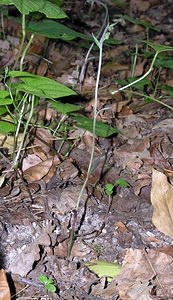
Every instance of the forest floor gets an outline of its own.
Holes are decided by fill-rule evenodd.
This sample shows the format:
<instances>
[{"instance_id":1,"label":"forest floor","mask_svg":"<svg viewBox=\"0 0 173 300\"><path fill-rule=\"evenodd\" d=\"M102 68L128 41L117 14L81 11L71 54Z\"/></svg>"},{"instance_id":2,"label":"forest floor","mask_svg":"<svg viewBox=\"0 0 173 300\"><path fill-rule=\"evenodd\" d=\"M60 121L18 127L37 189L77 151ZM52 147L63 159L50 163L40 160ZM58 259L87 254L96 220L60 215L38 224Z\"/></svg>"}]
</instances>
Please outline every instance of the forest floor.
<instances>
[{"instance_id":1,"label":"forest floor","mask_svg":"<svg viewBox=\"0 0 173 300\"><path fill-rule=\"evenodd\" d=\"M117 129L117 133L106 137L96 137L92 172L82 195L78 211L76 211L77 200L86 176L90 158L93 133L73 125L71 118L57 113L43 100L37 104L36 112L42 120L43 125L36 129L32 125L28 132L24 154L21 161L22 172L10 171L11 154L14 141L10 135L4 140L4 135L0 135L1 143L1 174L8 173L5 183L1 184L0 193L0 241L1 269L5 269L8 275L12 299L25 299L100 300L104 299L139 300L159 300L173 299L173 267L172 263L173 247L172 177L173 171L173 113L171 109L173 89L173 52L162 52L148 77L137 85L118 93L111 92L129 83L131 79L144 75L149 68L154 50L142 41L149 41L156 44L171 46L173 37L173 12L172 1L152 0L131 0L127 1L103 1L108 6L110 25L122 15L127 16L115 26L111 36L118 43L114 45L105 44L103 48L102 67L98 93L98 109L109 108L101 111L97 119ZM92 118L98 63L98 50L95 46L86 65L86 71L82 82L76 81L78 70L82 69L90 44L86 41L77 39L67 42L61 40L35 36L24 63L25 71L54 79L76 91L77 96L59 99L64 103L69 103L82 106L81 115ZM98 3L92 6L84 1L64 1L63 9L70 18L62 22L74 30L89 35L96 34L103 23L105 11L102 5ZM4 26L5 38L0 39L0 65L2 72L5 67L12 68L14 64L20 43L20 24L13 18L4 18ZM57 292L46 291L39 279L39 275L45 275L54 282ZM116 269L120 264L121 272L110 281L108 276L115 273L106 273L107 267ZM100 262L105 263L97 275L85 263L96 264ZM53 124L65 125L54 134L48 128ZM112 192L108 195L107 184L115 184ZM148 101L152 97L160 102ZM4 88L2 80L0 88Z\"/></svg>"}]
</instances>

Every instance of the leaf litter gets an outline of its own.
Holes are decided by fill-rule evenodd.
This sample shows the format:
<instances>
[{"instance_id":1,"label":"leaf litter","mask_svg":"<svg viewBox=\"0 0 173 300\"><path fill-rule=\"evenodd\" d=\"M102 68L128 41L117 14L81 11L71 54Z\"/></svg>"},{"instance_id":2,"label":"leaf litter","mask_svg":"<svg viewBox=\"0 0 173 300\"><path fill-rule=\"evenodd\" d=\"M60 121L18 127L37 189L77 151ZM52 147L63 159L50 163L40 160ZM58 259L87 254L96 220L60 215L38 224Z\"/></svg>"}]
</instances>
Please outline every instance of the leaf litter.
<instances>
[{"instance_id":1,"label":"leaf litter","mask_svg":"<svg viewBox=\"0 0 173 300\"><path fill-rule=\"evenodd\" d=\"M27 138L22 163L22 173L18 174L10 169L10 161L5 161L12 148L10 137L4 140L4 135L0 137L1 145L1 173L5 173L0 191L1 265L0 282L3 289L3 300L9 299L9 292L3 268L10 273L15 286L16 298L42 299L45 295L44 287L38 282L39 275L44 274L49 277L56 283L57 293L49 295L53 299L117 299L128 300L173 299L172 288L172 240L173 232L172 199L172 116L170 111L157 103L144 103L135 95L117 94L113 96L109 91L118 87L117 80L124 80L131 75L130 69L131 63L127 54L129 48L133 51L135 45L131 37L145 38L145 31L140 29L138 24L130 24L126 19L126 25L121 25L113 38L121 38L126 44L110 47L106 46L99 94L100 98L99 109L110 106L112 110L107 110L99 116L100 120L107 121L119 130L117 134L107 139L103 136L96 139L93 171L89 178L88 184L83 194L79 211L76 218L76 204L88 167L92 134L75 128L65 120L64 124L69 128L67 133L62 132L58 137L53 134L57 124L61 119L61 114L44 104L37 107L40 122L46 128L32 128ZM58 41L48 41L47 58L52 63L40 66L40 57L33 54L43 55L47 38L36 38L26 58L26 70L37 75L43 74L71 87L76 86L76 92L81 95L80 85L76 84L77 76L74 72L75 67L81 67L85 59L86 49L74 41L73 44ZM129 5L117 9L141 20L149 21L168 34L153 33L153 42L167 43L172 34L170 30L171 21L169 4L158 1L131 1ZM72 99L72 104L81 104L84 116L92 117L93 95L96 80L97 52L94 52L94 56L89 63L82 89L83 95ZM100 8L98 7L88 15L83 0L72 4L67 0L63 7L72 12L73 23L83 14L83 22L78 30L87 28L89 32L96 32L100 23ZM6 44L1 40L1 66L10 66L15 59L16 50L19 46L18 35L18 24L5 19L4 27L9 35ZM108 283L105 277L100 277L84 264L92 260L98 260L119 263L121 267L121 273ZM114 183L118 178L123 178L130 184L130 188L118 186L112 198L112 204L107 218L108 197L104 192L105 183ZM69 258L68 256L71 229L75 229L76 239ZM145 61L139 60L134 75L142 74L146 70ZM167 69L160 75L165 83L170 84L172 73ZM107 1L110 12L116 11L114 2ZM152 88L146 85L146 90ZM166 102L171 105L171 99ZM114 17L112 12L109 17ZM94 22L90 21L94 16Z\"/></svg>"}]
</instances>

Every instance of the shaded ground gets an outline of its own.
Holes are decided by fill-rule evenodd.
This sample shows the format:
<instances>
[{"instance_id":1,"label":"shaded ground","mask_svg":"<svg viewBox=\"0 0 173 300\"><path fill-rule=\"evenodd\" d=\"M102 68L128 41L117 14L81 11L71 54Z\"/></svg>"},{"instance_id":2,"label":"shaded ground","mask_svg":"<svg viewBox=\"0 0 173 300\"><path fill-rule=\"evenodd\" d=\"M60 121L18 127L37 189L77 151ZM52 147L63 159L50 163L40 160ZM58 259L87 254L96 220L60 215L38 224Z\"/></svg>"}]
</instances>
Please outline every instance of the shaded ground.
<instances>
[{"instance_id":1,"label":"shaded ground","mask_svg":"<svg viewBox=\"0 0 173 300\"><path fill-rule=\"evenodd\" d=\"M109 138L97 138L95 147L94 168L82 197L79 210L76 216L76 204L88 167L93 134L77 128L69 130L67 135L59 133L53 139L46 128L30 132L30 139L26 146L24 182L18 174L10 174L7 185L1 187L0 192L1 250L1 267L8 271L14 283L12 299L123 299L165 299L173 299L172 284L172 239L154 227L151 220L153 211L151 203L151 189L152 167L160 171L171 170L173 155L172 111L158 103L144 103L144 97L123 93L112 95L111 91L117 87L116 79L124 80L131 76L131 57L135 50L136 39L146 39L146 31L144 27L127 22L123 24L118 24L113 35L115 39L123 41L121 45L104 47L103 63L99 94L99 108L111 106L111 110L104 111L99 118L120 130L118 134ZM77 66L81 67L84 61L88 45L81 45L77 40L69 43L41 38L37 38L26 59L25 66L27 71L47 76L74 88L80 96L67 100L83 106L83 114L91 117L98 60L98 51L93 51L92 58L88 65L81 93L81 84L74 84ZM106 1L110 12L110 23L115 18L114 14L122 13L134 18L150 22L161 31L149 30L149 35L152 42L171 45L172 35L172 12L171 1L137 1L131 0L121 7ZM90 9L83 1L66 1L64 8L71 18L67 23L75 29L87 33L96 32L103 21L104 13L102 7L97 5ZM20 40L18 36L18 24L5 19L4 23L7 40L1 40L1 67L11 66L15 59ZM122 273L113 279L113 283L108 283L104 277L100 278L86 267L83 263L97 258L111 262L123 263ZM27 171L26 164L38 157L50 158L52 152L58 153L57 161L47 167L51 172L37 179L35 174L40 172L39 168ZM122 177L130 184L130 188L118 186L114 194L109 212L109 200L104 191L104 184L113 182ZM150 75L149 80L154 84L158 80L165 84L172 79L172 69L165 69L160 67ZM38 279L39 274L45 274L54 280L58 293L47 293ZM135 72L136 77L143 75L148 69L148 60L139 54ZM46 112L52 113L44 102L38 106L38 113L44 115L45 121L44 125L48 127L50 120ZM5 157L1 159L1 170L9 169L4 148L10 149L10 141L1 148ZM146 84L144 88L148 95L159 97L160 90ZM75 229L76 238L69 257L69 242L71 229ZM42 60L34 54L44 55L52 64ZM173 98L167 97L164 102L171 106ZM62 117L55 113L54 121L59 123ZM139 53L142 53L143 44L138 43ZM70 120L64 119L66 125ZM30 150L34 144L35 150Z\"/></svg>"}]
</instances>

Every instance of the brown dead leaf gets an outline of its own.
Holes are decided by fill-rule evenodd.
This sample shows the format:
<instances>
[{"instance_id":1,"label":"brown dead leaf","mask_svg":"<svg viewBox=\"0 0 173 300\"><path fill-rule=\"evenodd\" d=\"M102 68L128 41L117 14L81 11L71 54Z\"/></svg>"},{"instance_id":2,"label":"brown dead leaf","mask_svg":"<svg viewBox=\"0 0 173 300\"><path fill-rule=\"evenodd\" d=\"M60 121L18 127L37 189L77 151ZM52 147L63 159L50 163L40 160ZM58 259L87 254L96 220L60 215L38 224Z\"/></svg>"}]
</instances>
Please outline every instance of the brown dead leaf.
<instances>
[{"instance_id":1,"label":"brown dead leaf","mask_svg":"<svg viewBox=\"0 0 173 300\"><path fill-rule=\"evenodd\" d=\"M36 146L33 148L35 153L39 156L41 156L37 154L40 152L47 154L49 153L52 146L53 141L52 136L49 130L44 128L38 128L34 131L31 131L31 134L30 132L31 138L33 134L33 140L32 145Z\"/></svg>"},{"instance_id":2,"label":"brown dead leaf","mask_svg":"<svg viewBox=\"0 0 173 300\"><path fill-rule=\"evenodd\" d=\"M122 300L148 300L153 299L152 294L152 288L156 287L157 299L172 299L173 295L172 284L173 286L173 274L172 257L163 253L157 251L153 249L149 249L146 253L144 250L134 249L127 249L125 257L123 263L122 267L121 274L114 278L111 284L115 286L117 284L119 291L119 295Z\"/></svg>"},{"instance_id":3,"label":"brown dead leaf","mask_svg":"<svg viewBox=\"0 0 173 300\"><path fill-rule=\"evenodd\" d=\"M103 64L102 71L102 75L107 77L111 76L115 74L115 72L118 72L124 70L129 70L129 66L127 65L123 65L116 61L111 61L113 62L109 62L104 65Z\"/></svg>"},{"instance_id":4,"label":"brown dead leaf","mask_svg":"<svg viewBox=\"0 0 173 300\"><path fill-rule=\"evenodd\" d=\"M33 154L30 154L28 155L23 159L22 164L22 170L23 172L32 167L42 162L41 157L40 159L37 155Z\"/></svg>"},{"instance_id":5,"label":"brown dead leaf","mask_svg":"<svg viewBox=\"0 0 173 300\"><path fill-rule=\"evenodd\" d=\"M36 165L29 168L23 172L23 176L29 183L43 179L47 182L50 180L54 173L56 167L60 162L58 157L53 157L41 162Z\"/></svg>"},{"instance_id":6,"label":"brown dead leaf","mask_svg":"<svg viewBox=\"0 0 173 300\"><path fill-rule=\"evenodd\" d=\"M153 214L152 221L153 223L157 228L159 230L165 234L170 236L173 237L173 187L168 181L168 179L166 175L154 169L153 168L152 179L151 200L154 209Z\"/></svg>"},{"instance_id":7,"label":"brown dead leaf","mask_svg":"<svg viewBox=\"0 0 173 300\"><path fill-rule=\"evenodd\" d=\"M0 271L0 300L9 300L11 299L10 292L6 276L5 272L2 268Z\"/></svg>"}]
</instances>

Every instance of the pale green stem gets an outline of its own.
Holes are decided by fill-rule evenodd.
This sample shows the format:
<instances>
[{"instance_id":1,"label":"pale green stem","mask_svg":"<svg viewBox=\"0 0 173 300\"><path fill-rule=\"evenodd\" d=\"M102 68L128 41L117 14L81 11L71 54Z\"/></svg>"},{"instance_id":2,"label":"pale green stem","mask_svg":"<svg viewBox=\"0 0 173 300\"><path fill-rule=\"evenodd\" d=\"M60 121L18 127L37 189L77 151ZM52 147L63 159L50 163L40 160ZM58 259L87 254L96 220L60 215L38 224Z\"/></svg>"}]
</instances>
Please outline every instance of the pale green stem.
<instances>
[{"instance_id":1,"label":"pale green stem","mask_svg":"<svg viewBox=\"0 0 173 300\"><path fill-rule=\"evenodd\" d=\"M130 87L139 82L145 78L150 74L153 69L154 64L159 53L160 52L156 52L151 63L150 67L146 73L142 76L136 80L128 84L127 85L120 88L116 90L112 91L111 92L112 96L113 95Z\"/></svg>"},{"instance_id":2,"label":"pale green stem","mask_svg":"<svg viewBox=\"0 0 173 300\"><path fill-rule=\"evenodd\" d=\"M20 62L20 71L24 70L23 69L23 62L27 52L33 40L34 36L34 34L32 34L30 38L28 43L27 44L27 45L23 51Z\"/></svg>"},{"instance_id":3,"label":"pale green stem","mask_svg":"<svg viewBox=\"0 0 173 300\"><path fill-rule=\"evenodd\" d=\"M29 95L29 98L31 98L31 101L30 112L26 123L24 129L21 142L20 141L20 145L15 158L13 162L13 168L17 168L20 155L21 152L23 147L26 136L27 131L30 123L30 121L33 115L34 109L35 96L33 95ZM21 115L23 116L23 112Z\"/></svg>"},{"instance_id":4,"label":"pale green stem","mask_svg":"<svg viewBox=\"0 0 173 300\"><path fill-rule=\"evenodd\" d=\"M78 210L81 199L86 186L90 175L91 173L93 160L94 156L95 144L95 137L97 113L98 99L98 91L100 78L102 62L102 58L103 46L105 35L108 29L109 25L107 25L105 29L99 42L99 61L97 75L96 83L95 88L95 98L93 112L93 136L91 150L90 160L88 168L86 177L84 183L82 187L77 201L76 210Z\"/></svg>"},{"instance_id":5,"label":"pale green stem","mask_svg":"<svg viewBox=\"0 0 173 300\"><path fill-rule=\"evenodd\" d=\"M16 58L15 64L14 65L13 70L15 70L21 54L22 53L25 40L26 32L26 20L25 15L22 15L22 37L19 49L18 54ZM22 71L21 69L20 71Z\"/></svg>"}]
</instances>

